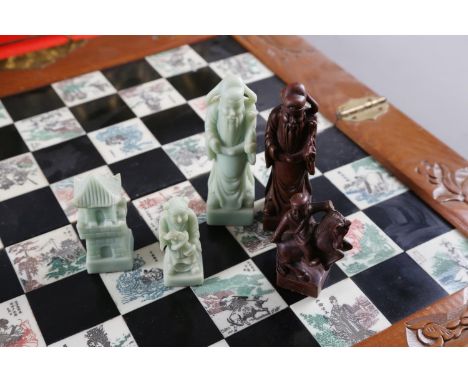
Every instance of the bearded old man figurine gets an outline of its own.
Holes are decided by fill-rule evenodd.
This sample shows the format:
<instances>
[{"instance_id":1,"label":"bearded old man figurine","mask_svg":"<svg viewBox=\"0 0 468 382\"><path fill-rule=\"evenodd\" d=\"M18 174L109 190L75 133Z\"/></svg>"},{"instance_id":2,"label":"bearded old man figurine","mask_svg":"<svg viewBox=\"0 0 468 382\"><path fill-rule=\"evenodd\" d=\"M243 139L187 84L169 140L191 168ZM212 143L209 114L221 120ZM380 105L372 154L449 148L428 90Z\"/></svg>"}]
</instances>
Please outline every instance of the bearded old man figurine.
<instances>
[{"instance_id":1,"label":"bearded old man figurine","mask_svg":"<svg viewBox=\"0 0 468 382\"><path fill-rule=\"evenodd\" d=\"M335 210L331 201L317 202L311 202L310 195L306 193L297 193L290 199L290 208L283 216L273 236L272 241L277 243L277 285L284 288L312 297L317 297L328 275L331 266L337 261L344 257L343 251L351 249L352 245L344 239L351 223L339 212ZM313 214L320 211L327 212L318 224L315 220Z\"/></svg>"},{"instance_id":2,"label":"bearded old man figurine","mask_svg":"<svg viewBox=\"0 0 468 382\"><path fill-rule=\"evenodd\" d=\"M207 96L207 115L205 125L207 150L209 159L214 161L208 182L207 219L207 223L211 225L248 225L253 223L254 185L254 178L250 166L255 164L256 154L256 120L257 112L255 104L257 97L238 77L228 76L217 85Z\"/></svg>"},{"instance_id":3,"label":"bearded old man figurine","mask_svg":"<svg viewBox=\"0 0 468 382\"><path fill-rule=\"evenodd\" d=\"M304 86L299 83L293 83L286 86L281 92L282 104L274 108L269 116L265 136L265 150L266 166L272 169L266 188L263 226L265 230L275 230L283 214L289 207L291 197L296 193L302 193L311 194L311 188L307 174L315 174L315 159L316 115L318 108L316 101L308 94Z\"/></svg>"}]
</instances>

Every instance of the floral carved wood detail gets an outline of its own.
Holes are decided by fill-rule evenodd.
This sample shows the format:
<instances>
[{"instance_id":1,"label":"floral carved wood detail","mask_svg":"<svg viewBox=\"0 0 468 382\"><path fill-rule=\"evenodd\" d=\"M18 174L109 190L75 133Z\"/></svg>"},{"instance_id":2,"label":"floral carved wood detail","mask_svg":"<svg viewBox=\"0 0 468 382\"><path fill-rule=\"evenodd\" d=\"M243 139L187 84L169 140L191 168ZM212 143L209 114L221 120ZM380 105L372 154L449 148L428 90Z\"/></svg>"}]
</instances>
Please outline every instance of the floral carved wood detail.
<instances>
[{"instance_id":1,"label":"floral carved wood detail","mask_svg":"<svg viewBox=\"0 0 468 382\"><path fill-rule=\"evenodd\" d=\"M442 203L452 201L464 202L468 204L468 167L460 168L454 171L452 170L446 165L442 163L437 163L432 164L427 161L422 161L416 169L416 172L426 177L429 182L435 186L432 193L434 199Z\"/></svg>"},{"instance_id":2,"label":"floral carved wood detail","mask_svg":"<svg viewBox=\"0 0 468 382\"><path fill-rule=\"evenodd\" d=\"M464 289L464 305L459 309L453 312L449 312L445 314L439 314L420 317L409 321L405 323L407 341L409 346L427 346L432 347L455 346L468 346L468 288Z\"/></svg>"}]
</instances>

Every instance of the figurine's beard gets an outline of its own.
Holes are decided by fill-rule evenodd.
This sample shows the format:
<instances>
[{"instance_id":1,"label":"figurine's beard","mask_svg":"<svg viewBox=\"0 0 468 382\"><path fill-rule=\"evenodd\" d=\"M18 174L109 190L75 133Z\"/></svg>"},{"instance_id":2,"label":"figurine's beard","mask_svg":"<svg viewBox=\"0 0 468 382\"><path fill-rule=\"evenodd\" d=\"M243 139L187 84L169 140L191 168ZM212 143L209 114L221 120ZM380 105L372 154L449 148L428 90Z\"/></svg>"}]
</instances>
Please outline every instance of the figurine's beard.
<instances>
[{"instance_id":1,"label":"figurine's beard","mask_svg":"<svg viewBox=\"0 0 468 382\"><path fill-rule=\"evenodd\" d=\"M225 117L220 122L218 126L218 132L221 138L226 145L230 146L234 145L238 143L243 139L242 135L241 122L241 118L235 116Z\"/></svg>"},{"instance_id":2,"label":"figurine's beard","mask_svg":"<svg viewBox=\"0 0 468 382\"><path fill-rule=\"evenodd\" d=\"M236 129L238 125L238 120L240 120L236 117L229 117L227 121L227 125L229 129Z\"/></svg>"}]
</instances>

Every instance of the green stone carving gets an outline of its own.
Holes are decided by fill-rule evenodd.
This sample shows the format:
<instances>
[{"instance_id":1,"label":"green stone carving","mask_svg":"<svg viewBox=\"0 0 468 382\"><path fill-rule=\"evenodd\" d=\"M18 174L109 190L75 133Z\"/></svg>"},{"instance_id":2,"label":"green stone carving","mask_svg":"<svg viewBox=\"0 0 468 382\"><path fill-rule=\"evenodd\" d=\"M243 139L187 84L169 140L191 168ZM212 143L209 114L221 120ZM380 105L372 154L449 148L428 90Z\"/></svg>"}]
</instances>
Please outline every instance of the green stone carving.
<instances>
[{"instance_id":1,"label":"green stone carving","mask_svg":"<svg viewBox=\"0 0 468 382\"><path fill-rule=\"evenodd\" d=\"M80 238L86 240L87 257L86 262L88 273L114 272L131 270L133 266L133 235L126 222L127 206L122 190L120 174L114 176L108 175L95 175L91 174L81 177L75 177L74 184L74 205L78 208L77 227Z\"/></svg>"},{"instance_id":2,"label":"green stone carving","mask_svg":"<svg viewBox=\"0 0 468 382\"><path fill-rule=\"evenodd\" d=\"M163 211L159 223L159 238L161 250L165 250L164 263L164 285L174 287L202 285L204 278L203 265L198 221L195 213L188 206L188 199L183 197L174 197L164 204Z\"/></svg>"},{"instance_id":3,"label":"green stone carving","mask_svg":"<svg viewBox=\"0 0 468 382\"><path fill-rule=\"evenodd\" d=\"M256 117L258 113L255 104L257 98L256 94L243 83L241 79L235 76L228 76L219 83L207 96L207 114L205 122L206 142L209 160L213 160L213 165L208 182L207 219L208 224L215 225L249 225L253 223L254 185L254 179L250 165L255 164L256 156Z\"/></svg>"}]
</instances>

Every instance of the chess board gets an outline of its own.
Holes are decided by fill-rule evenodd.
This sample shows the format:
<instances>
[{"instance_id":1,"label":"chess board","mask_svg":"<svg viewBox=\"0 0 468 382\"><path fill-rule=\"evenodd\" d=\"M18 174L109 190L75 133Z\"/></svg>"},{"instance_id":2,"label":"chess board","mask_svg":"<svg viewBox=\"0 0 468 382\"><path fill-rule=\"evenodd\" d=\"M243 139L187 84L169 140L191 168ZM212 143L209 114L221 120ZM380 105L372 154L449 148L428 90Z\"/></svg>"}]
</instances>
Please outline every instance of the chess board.
<instances>
[{"instance_id":1,"label":"chess board","mask_svg":"<svg viewBox=\"0 0 468 382\"><path fill-rule=\"evenodd\" d=\"M45 87L0 99L0 346L351 346L381 331L397 321L468 284L468 240L324 117L319 115L317 146L317 172L310 180L315 201L331 199L337 209L352 221L348 237L354 247L344 259L334 265L319 299L310 298L276 287L275 248L270 241L271 233L262 231L262 206L268 174L264 159L264 132L269 111L280 102L279 93L285 84L277 76L233 39L223 36L147 56L132 62L57 82ZM204 139L205 95L228 73L239 75L258 96L257 143L255 223L247 227L207 226L205 213L208 175L212 164L207 159ZM85 271L85 244L77 238L76 211L72 205L74 176L88 172L121 174L128 205L127 221L135 236L135 263L132 272L90 275ZM186 196L198 216L206 281L202 287L168 288L163 286L162 254L159 248L157 226L163 202L173 196Z\"/></svg>"}]
</instances>

